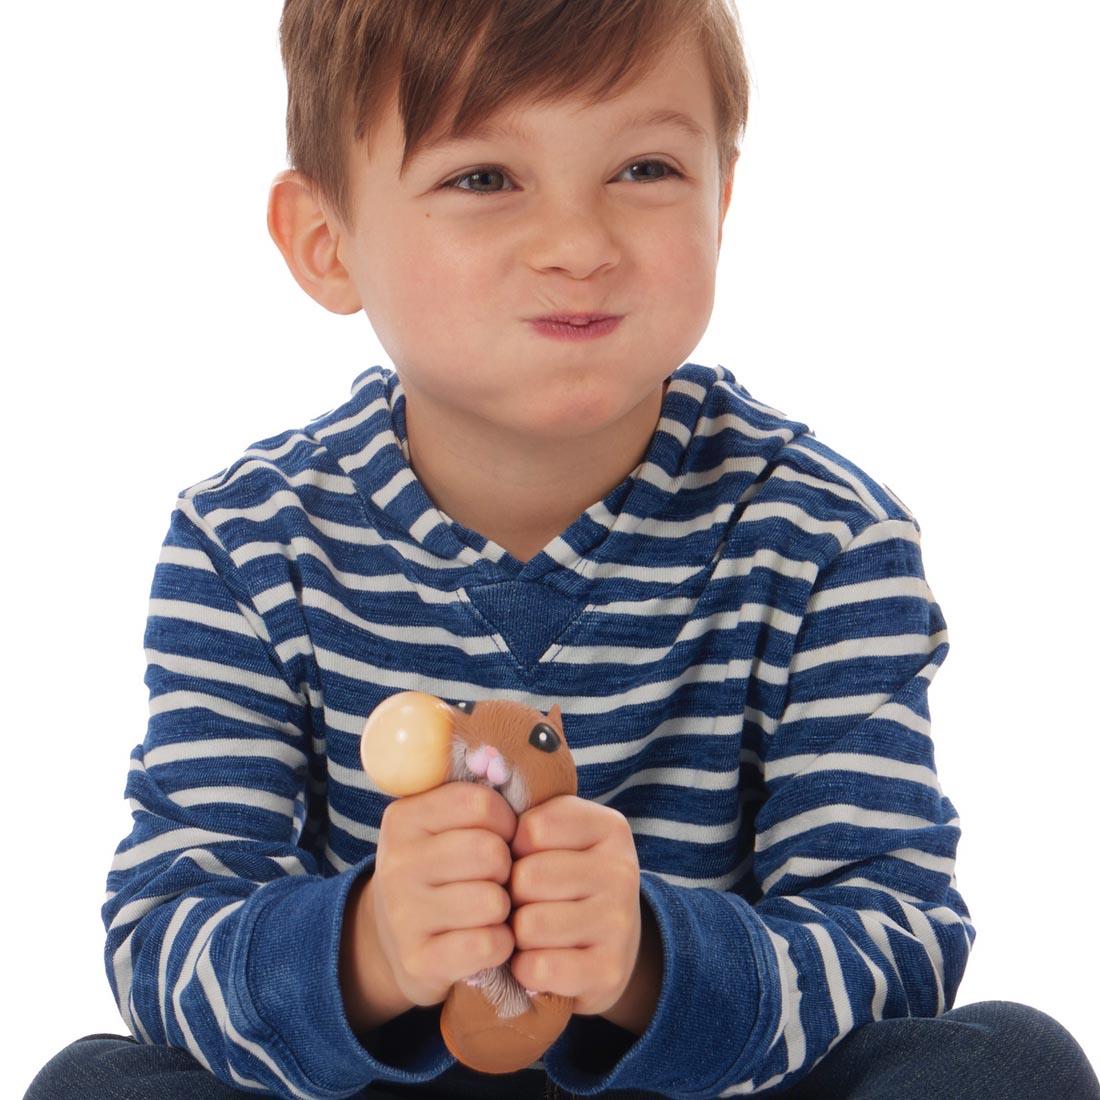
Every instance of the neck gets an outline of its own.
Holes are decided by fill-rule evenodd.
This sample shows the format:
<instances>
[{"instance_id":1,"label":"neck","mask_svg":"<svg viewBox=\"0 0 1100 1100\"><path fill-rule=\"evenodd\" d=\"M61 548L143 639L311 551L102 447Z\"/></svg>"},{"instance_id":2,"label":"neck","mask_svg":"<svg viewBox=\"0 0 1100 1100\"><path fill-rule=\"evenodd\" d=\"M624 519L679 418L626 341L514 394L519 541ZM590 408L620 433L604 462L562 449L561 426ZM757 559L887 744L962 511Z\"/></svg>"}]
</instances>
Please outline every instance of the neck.
<instances>
[{"instance_id":1,"label":"neck","mask_svg":"<svg viewBox=\"0 0 1100 1100\"><path fill-rule=\"evenodd\" d=\"M412 468L435 505L455 520L498 544L519 560L528 561L572 524L587 508L603 498L642 462L658 422L667 384L665 380L619 420L590 434L561 439L533 439L481 418L466 419L452 408L440 409L418 391L411 392L404 382L406 429Z\"/></svg>"}]
</instances>

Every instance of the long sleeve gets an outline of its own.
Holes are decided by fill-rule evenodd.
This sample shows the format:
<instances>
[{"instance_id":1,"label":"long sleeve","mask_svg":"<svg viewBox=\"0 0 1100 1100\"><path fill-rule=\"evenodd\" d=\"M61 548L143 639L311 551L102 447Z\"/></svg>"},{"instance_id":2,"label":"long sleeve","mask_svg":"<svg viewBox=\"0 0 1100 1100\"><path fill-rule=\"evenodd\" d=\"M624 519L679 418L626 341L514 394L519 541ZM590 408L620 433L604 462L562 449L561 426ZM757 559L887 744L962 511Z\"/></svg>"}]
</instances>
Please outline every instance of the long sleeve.
<instances>
[{"instance_id":1,"label":"long sleeve","mask_svg":"<svg viewBox=\"0 0 1100 1100\"><path fill-rule=\"evenodd\" d=\"M763 796L756 817L752 869L759 896L752 905L740 893L679 885L643 869L640 889L659 926L665 963L659 1000L649 1027L638 1038L598 1017L574 1017L546 1058L548 1072L561 1086L585 1096L607 1089L645 1089L676 1097L761 1094L796 1083L854 1029L879 1018L938 1015L952 1007L976 933L955 883L954 860L960 832L958 814L939 786L930 731L927 688L950 648L945 623L924 577L916 520L872 519L818 569L795 634L778 716L754 715L764 729Z\"/></svg>"},{"instance_id":2,"label":"long sleeve","mask_svg":"<svg viewBox=\"0 0 1100 1100\"><path fill-rule=\"evenodd\" d=\"M311 707L306 692L294 684L234 560L190 500L180 498L154 573L145 638L150 714L146 737L132 752L125 792L132 810L133 830L115 851L103 907L106 973L123 1019L138 1041L185 1048L217 1078L240 1090L293 1098L350 1097L377 1079L421 1084L454 1063L439 1035L437 1012L413 1009L372 1034L379 1046L368 1050L351 1029L344 1011L337 970L344 905L354 880L373 871L373 853L342 874L321 875L316 856L299 843L310 806Z\"/></svg>"}]
</instances>

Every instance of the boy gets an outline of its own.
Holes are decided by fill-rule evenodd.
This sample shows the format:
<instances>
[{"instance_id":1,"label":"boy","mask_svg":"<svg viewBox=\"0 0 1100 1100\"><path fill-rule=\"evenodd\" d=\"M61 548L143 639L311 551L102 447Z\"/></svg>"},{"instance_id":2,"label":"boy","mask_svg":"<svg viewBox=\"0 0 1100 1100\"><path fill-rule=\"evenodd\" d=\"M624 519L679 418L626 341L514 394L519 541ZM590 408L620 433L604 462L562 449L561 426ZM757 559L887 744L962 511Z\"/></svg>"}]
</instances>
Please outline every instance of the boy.
<instances>
[{"instance_id":1,"label":"boy","mask_svg":"<svg viewBox=\"0 0 1100 1100\"><path fill-rule=\"evenodd\" d=\"M281 22L292 164L272 186L268 226L295 280L331 312L366 312L397 369L360 371L348 402L304 426L257 442L226 469L180 493L155 574L146 639L152 717L126 783L135 825L113 859L104 909L107 975L134 1041L90 1036L104 1081L83 1061L81 1096L136 1095L156 1071L156 1096L542 1095L559 1087L580 1095L845 1095L848 1080L880 1081L879 1096L1087 1095L1096 1082L1067 1034L1042 1015L1002 1001L950 1011L976 934L953 876L960 821L936 777L926 691L948 650L947 627L923 575L917 521L890 491L718 369L682 361L706 328L749 85L736 22L721 0L463 0L287 0ZM496 791L459 783L395 802L376 791L358 766L362 723L382 700L407 689L457 700L512 698L546 711L558 701L579 776L579 798L552 799L517 820ZM457 1066L439 1037L439 1005L453 981L507 960L525 986L576 997L576 1013L562 1036L531 1069L495 1078ZM1036 1093L1026 1091L1038 1049L1063 1053ZM588 327L538 320L565 312L611 316ZM31 1086L35 1097L60 1094L61 1069ZM918 1049L920 1072L897 1075L901 1051Z\"/></svg>"}]
</instances>

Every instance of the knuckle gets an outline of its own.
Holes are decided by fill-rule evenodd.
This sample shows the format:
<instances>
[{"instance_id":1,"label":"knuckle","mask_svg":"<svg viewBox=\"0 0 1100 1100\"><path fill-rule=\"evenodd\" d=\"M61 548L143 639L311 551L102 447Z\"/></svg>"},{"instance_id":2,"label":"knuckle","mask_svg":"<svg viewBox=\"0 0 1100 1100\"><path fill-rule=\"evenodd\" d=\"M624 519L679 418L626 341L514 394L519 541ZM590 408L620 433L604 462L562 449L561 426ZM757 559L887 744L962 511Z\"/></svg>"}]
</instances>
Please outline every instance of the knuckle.
<instances>
[{"instance_id":1,"label":"knuckle","mask_svg":"<svg viewBox=\"0 0 1100 1100\"><path fill-rule=\"evenodd\" d=\"M477 853L480 866L492 868L498 865L501 859L501 841L499 837L491 834L487 835L483 834L479 837L479 841Z\"/></svg>"},{"instance_id":2,"label":"knuckle","mask_svg":"<svg viewBox=\"0 0 1100 1100\"><path fill-rule=\"evenodd\" d=\"M382 836L392 836L395 831L399 831L404 818L408 811L408 807L405 800L401 798L393 798L384 808L380 821L380 841Z\"/></svg>"},{"instance_id":3,"label":"knuckle","mask_svg":"<svg viewBox=\"0 0 1100 1100\"><path fill-rule=\"evenodd\" d=\"M639 875L637 867L625 861L618 865L618 870L621 885L625 891L632 893L636 892L639 882Z\"/></svg>"},{"instance_id":4,"label":"knuckle","mask_svg":"<svg viewBox=\"0 0 1100 1100\"><path fill-rule=\"evenodd\" d=\"M415 981L421 981L425 975L426 966L422 953L414 953L399 952L401 965L407 977Z\"/></svg>"},{"instance_id":5,"label":"knuckle","mask_svg":"<svg viewBox=\"0 0 1100 1100\"><path fill-rule=\"evenodd\" d=\"M467 804L469 811L479 819L483 820L489 817L492 807L491 790L482 784L467 783Z\"/></svg>"},{"instance_id":6,"label":"knuckle","mask_svg":"<svg viewBox=\"0 0 1100 1100\"><path fill-rule=\"evenodd\" d=\"M605 859L602 864L602 871L607 881L622 889L628 887L636 874L630 860L624 856L617 855L612 858Z\"/></svg>"},{"instance_id":7,"label":"knuckle","mask_svg":"<svg viewBox=\"0 0 1100 1100\"><path fill-rule=\"evenodd\" d=\"M376 868L375 875L387 893L392 892L395 883L399 884L404 882L407 878L408 873L407 864L408 858L404 849L391 847L386 850L384 860L380 854L376 859Z\"/></svg>"},{"instance_id":8,"label":"knuckle","mask_svg":"<svg viewBox=\"0 0 1100 1100\"><path fill-rule=\"evenodd\" d=\"M621 812L608 808L610 811L610 824L609 831L619 842L624 843L628 841L633 843L633 835L629 823L625 817Z\"/></svg>"},{"instance_id":9,"label":"knuckle","mask_svg":"<svg viewBox=\"0 0 1100 1100\"><path fill-rule=\"evenodd\" d=\"M484 928L478 930L476 942L475 953L478 958L485 959L492 957L495 952L495 947L496 937L491 929Z\"/></svg>"},{"instance_id":10,"label":"knuckle","mask_svg":"<svg viewBox=\"0 0 1100 1100\"><path fill-rule=\"evenodd\" d=\"M413 915L409 911L409 907L404 900L399 899L387 907L387 913L394 940L400 949L404 949L413 926L412 919Z\"/></svg>"},{"instance_id":11,"label":"knuckle","mask_svg":"<svg viewBox=\"0 0 1100 1100\"><path fill-rule=\"evenodd\" d=\"M612 932L617 939L623 936L632 926L632 915L622 908L616 907L609 907L610 909L608 918Z\"/></svg>"},{"instance_id":12,"label":"knuckle","mask_svg":"<svg viewBox=\"0 0 1100 1100\"><path fill-rule=\"evenodd\" d=\"M473 784L463 781L457 781L446 784L442 790L441 797L446 799L448 812L454 816L466 819L473 818L477 814L476 789Z\"/></svg>"},{"instance_id":13,"label":"knuckle","mask_svg":"<svg viewBox=\"0 0 1100 1100\"><path fill-rule=\"evenodd\" d=\"M527 835L530 845L537 850L541 850L545 845L547 829L547 824L545 815L530 818L527 824Z\"/></svg>"},{"instance_id":14,"label":"knuckle","mask_svg":"<svg viewBox=\"0 0 1100 1100\"><path fill-rule=\"evenodd\" d=\"M608 811L606 816L609 818L609 831L614 835L621 839L633 835L628 820L620 811L616 810L612 807L603 807Z\"/></svg>"}]
</instances>

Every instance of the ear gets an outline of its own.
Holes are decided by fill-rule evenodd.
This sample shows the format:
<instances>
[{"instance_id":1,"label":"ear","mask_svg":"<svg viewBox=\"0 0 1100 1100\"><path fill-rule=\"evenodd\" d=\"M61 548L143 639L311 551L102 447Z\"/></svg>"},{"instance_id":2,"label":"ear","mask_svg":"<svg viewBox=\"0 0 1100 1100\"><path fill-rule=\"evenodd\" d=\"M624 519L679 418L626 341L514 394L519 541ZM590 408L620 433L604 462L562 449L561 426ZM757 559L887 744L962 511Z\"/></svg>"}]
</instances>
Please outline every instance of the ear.
<instances>
[{"instance_id":1,"label":"ear","mask_svg":"<svg viewBox=\"0 0 1100 1100\"><path fill-rule=\"evenodd\" d=\"M560 704L554 703L551 709L546 715L548 722L557 730L563 741L565 740Z\"/></svg>"},{"instance_id":2,"label":"ear","mask_svg":"<svg viewBox=\"0 0 1100 1100\"><path fill-rule=\"evenodd\" d=\"M282 254L294 278L307 294L331 312L347 315L363 309L357 288L337 254L339 228L320 204L306 176L294 170L286 170L275 177L269 195L267 222L269 233Z\"/></svg>"},{"instance_id":3,"label":"ear","mask_svg":"<svg viewBox=\"0 0 1100 1100\"><path fill-rule=\"evenodd\" d=\"M729 164L729 175L722 192L720 200L718 241L718 248L720 251L722 240L722 233L725 219L731 199L735 168L738 158L736 154Z\"/></svg>"}]
</instances>

